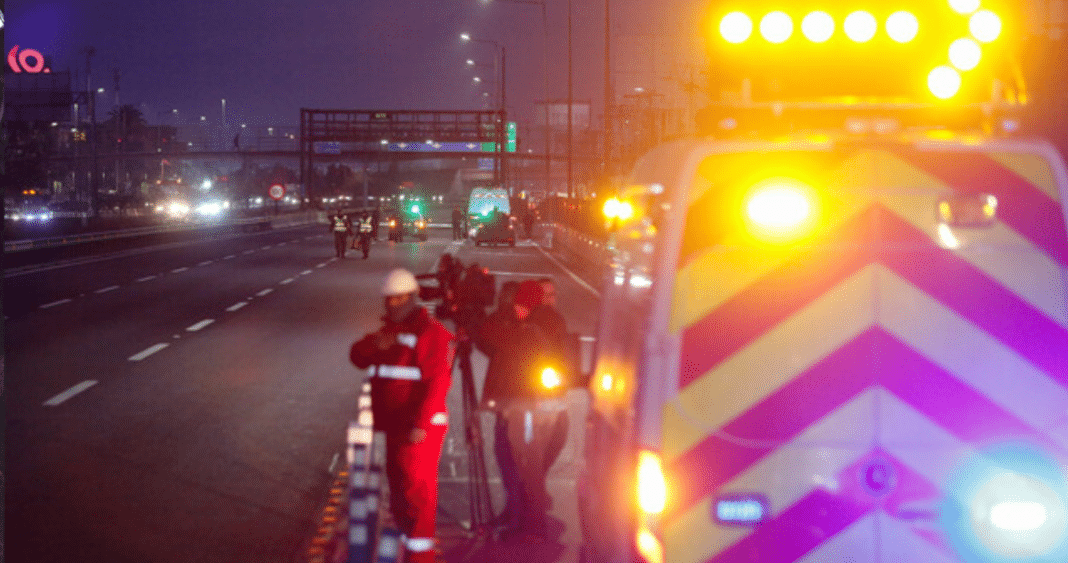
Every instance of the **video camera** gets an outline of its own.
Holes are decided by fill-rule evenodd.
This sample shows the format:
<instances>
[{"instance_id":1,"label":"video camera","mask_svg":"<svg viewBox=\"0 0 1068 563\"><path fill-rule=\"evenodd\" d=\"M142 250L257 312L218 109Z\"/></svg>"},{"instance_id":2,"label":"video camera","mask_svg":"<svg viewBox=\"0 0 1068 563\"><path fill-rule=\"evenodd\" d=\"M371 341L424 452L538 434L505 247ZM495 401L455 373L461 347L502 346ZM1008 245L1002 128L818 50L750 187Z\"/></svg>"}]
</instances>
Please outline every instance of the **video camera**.
<instances>
[{"instance_id":1,"label":"video camera","mask_svg":"<svg viewBox=\"0 0 1068 563\"><path fill-rule=\"evenodd\" d=\"M469 333L473 332L486 314L486 310L494 304L496 295L496 278L485 268L481 267L476 263L465 268L461 262L445 252L440 259L437 273L420 275L416 277L420 284L420 299L424 301L440 301L434 312L439 319L451 319L457 323L458 328L462 328ZM423 285L423 281L435 280L437 285Z\"/></svg>"}]
</instances>

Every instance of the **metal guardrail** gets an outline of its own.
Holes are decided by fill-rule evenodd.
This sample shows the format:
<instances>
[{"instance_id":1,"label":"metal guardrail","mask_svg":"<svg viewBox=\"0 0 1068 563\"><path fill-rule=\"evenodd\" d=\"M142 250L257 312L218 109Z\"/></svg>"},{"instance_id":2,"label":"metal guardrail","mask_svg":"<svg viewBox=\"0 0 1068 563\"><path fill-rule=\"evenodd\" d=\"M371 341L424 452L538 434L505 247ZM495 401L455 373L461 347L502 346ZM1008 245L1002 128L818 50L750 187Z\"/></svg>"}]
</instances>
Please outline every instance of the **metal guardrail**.
<instances>
[{"instance_id":1,"label":"metal guardrail","mask_svg":"<svg viewBox=\"0 0 1068 563\"><path fill-rule=\"evenodd\" d=\"M81 244L100 241L115 240L159 234L188 232L231 227L262 225L266 227L277 226L289 226L297 224L308 223L311 215L315 214L315 222L320 222L322 212L304 212L299 215L303 218L295 221L283 219L288 216L275 216L253 217L222 222L169 224L118 230L10 241L4 243L4 252L8 253Z\"/></svg>"},{"instance_id":2,"label":"metal guardrail","mask_svg":"<svg viewBox=\"0 0 1068 563\"><path fill-rule=\"evenodd\" d=\"M358 413L356 421L350 421L347 431L346 468L338 473L330 492L330 496L313 539L306 553L308 563L402 563L404 559L404 547L398 530L385 526L388 521L383 500L384 473L382 463L384 456L383 435L373 430L373 417L371 409L370 384L366 382L358 399Z\"/></svg>"}]
</instances>

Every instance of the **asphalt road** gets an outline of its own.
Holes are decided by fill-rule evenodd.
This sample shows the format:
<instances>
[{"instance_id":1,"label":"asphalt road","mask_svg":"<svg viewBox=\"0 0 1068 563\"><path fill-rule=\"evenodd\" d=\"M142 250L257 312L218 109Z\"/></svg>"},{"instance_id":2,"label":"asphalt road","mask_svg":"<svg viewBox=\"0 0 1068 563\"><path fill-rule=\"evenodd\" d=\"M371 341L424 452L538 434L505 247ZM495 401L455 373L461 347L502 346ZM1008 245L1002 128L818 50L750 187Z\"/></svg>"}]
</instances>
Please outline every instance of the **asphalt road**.
<instances>
[{"instance_id":1,"label":"asphalt road","mask_svg":"<svg viewBox=\"0 0 1068 563\"><path fill-rule=\"evenodd\" d=\"M490 268L501 281L549 274L557 279L561 306L571 329L589 336L596 326L596 291L575 281L543 251L532 245L480 249L446 240L446 232L434 232L428 243L375 243L369 260L333 258L332 241L323 224L142 250L22 271L4 279L6 378L5 554L8 561L175 562L293 561L311 532L317 508L325 498L330 466L344 450L344 431L364 375L347 362L348 345L377 325L382 306L377 289L386 272L395 266L428 273L445 250ZM450 430L442 460L441 528L457 532L466 517L467 451L462 439L457 375L450 399ZM566 500L578 468L583 397L575 392L571 440L553 473L552 489ZM557 502L562 530L554 560L574 560L577 533L568 502ZM480 379L485 359L475 357L476 377Z\"/></svg>"}]
</instances>

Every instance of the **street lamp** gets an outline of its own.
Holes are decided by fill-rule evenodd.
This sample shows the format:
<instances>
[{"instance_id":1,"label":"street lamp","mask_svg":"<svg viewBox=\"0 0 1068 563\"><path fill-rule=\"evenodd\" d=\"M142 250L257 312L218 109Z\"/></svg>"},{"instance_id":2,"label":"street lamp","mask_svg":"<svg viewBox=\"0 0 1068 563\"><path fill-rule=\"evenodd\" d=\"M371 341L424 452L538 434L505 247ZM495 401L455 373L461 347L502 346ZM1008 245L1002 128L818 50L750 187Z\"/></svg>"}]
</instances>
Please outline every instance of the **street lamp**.
<instances>
[{"instance_id":1,"label":"street lamp","mask_svg":"<svg viewBox=\"0 0 1068 563\"><path fill-rule=\"evenodd\" d=\"M506 151L506 144L504 137L506 114L506 48L495 41L475 38L467 33L461 33L460 37L463 42L473 42L489 44L495 47L499 53L499 68L500 86L498 123L497 129L498 134L496 144L498 155L495 165L500 162L499 179L511 196L511 190L507 182L506 166L504 157L501 153Z\"/></svg>"},{"instance_id":2,"label":"street lamp","mask_svg":"<svg viewBox=\"0 0 1068 563\"><path fill-rule=\"evenodd\" d=\"M548 103L549 99L548 46L549 45L547 11L545 0L481 0L482 4L487 5L494 2L503 2L517 4L536 5L541 8L544 38L543 45L543 94L545 106L543 110L544 118L544 147L546 191L548 191L548 186L551 182L551 164L549 155L550 149L550 124ZM569 80L571 75L570 36L570 0L569 0L568 11L569 64L568 69ZM569 83L569 113L570 111L570 81ZM570 129L569 131L569 143L570 141Z\"/></svg>"}]
</instances>

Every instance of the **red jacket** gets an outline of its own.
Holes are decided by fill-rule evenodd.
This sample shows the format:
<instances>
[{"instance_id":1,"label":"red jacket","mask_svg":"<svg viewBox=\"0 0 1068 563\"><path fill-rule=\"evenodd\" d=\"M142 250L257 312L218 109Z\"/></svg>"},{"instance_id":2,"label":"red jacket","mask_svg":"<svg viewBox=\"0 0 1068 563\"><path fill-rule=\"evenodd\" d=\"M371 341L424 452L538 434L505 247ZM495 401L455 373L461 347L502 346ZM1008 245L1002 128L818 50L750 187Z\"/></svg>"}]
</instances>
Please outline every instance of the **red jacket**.
<instances>
[{"instance_id":1,"label":"red jacket","mask_svg":"<svg viewBox=\"0 0 1068 563\"><path fill-rule=\"evenodd\" d=\"M416 428L428 429L432 426L447 426L446 396L450 387L454 353L453 335L424 309L420 306L400 324L387 320L383 330L397 333L397 342L384 351L376 347L374 334L368 335L353 344L350 351L350 361L359 368L369 368L368 373L371 383L372 410L375 430L404 432Z\"/></svg>"}]
</instances>

